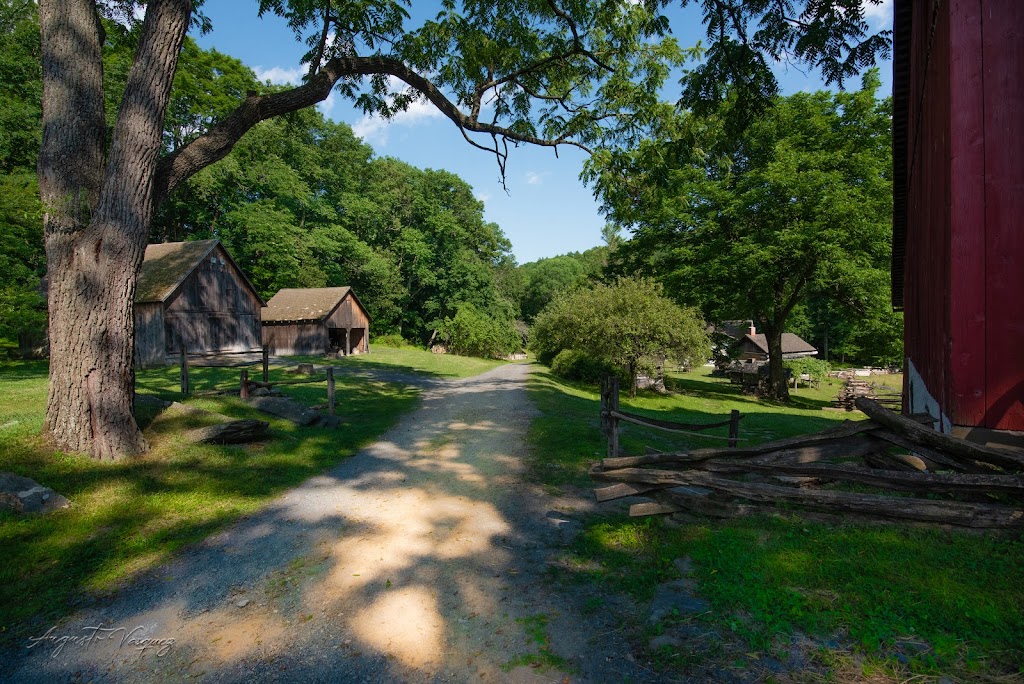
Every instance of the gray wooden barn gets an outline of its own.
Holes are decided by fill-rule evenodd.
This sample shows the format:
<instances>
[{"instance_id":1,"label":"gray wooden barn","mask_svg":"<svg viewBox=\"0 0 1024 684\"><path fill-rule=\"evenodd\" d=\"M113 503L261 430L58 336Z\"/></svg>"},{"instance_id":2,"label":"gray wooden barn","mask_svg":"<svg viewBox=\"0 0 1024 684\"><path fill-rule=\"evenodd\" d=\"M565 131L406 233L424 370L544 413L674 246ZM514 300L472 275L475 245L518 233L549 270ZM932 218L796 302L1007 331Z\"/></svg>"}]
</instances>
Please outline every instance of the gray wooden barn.
<instances>
[{"instance_id":1,"label":"gray wooden barn","mask_svg":"<svg viewBox=\"0 0 1024 684\"><path fill-rule=\"evenodd\" d=\"M134 307L135 359L137 367L165 364L168 355L178 355L183 347L190 353L208 353L254 351L261 348L260 317L264 302L247 278L217 239L148 245L138 281Z\"/></svg>"},{"instance_id":2,"label":"gray wooden barn","mask_svg":"<svg viewBox=\"0 0 1024 684\"><path fill-rule=\"evenodd\" d=\"M271 354L286 356L291 355L315 355L332 353L349 354L368 353L370 317L350 286L325 288L282 289L269 300L262 316L263 342Z\"/></svg>"}]
</instances>

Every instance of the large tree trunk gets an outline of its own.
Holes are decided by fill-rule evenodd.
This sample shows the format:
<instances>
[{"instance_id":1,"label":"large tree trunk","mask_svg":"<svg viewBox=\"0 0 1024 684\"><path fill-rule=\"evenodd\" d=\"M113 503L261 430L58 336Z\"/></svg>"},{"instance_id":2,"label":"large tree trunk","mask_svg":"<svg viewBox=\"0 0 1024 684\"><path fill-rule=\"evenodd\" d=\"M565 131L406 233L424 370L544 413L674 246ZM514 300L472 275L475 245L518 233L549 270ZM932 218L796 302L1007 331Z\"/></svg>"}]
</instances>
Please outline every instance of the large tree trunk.
<instances>
[{"instance_id":1,"label":"large tree trunk","mask_svg":"<svg viewBox=\"0 0 1024 684\"><path fill-rule=\"evenodd\" d=\"M781 339L783 326L770 323L765 325L765 335L768 343L769 355L769 396L782 401L789 401L788 386L786 382L783 361L783 356Z\"/></svg>"},{"instance_id":2,"label":"large tree trunk","mask_svg":"<svg viewBox=\"0 0 1024 684\"><path fill-rule=\"evenodd\" d=\"M133 297L153 209L153 179L160 150L163 119L178 58L191 13L189 0L155 0L149 4L138 51L129 77L105 165L103 159L105 122L103 101L102 30L93 2L86 0L44 0L39 4L44 64L44 133L39 165L40 190L45 209L44 224L49 283L50 339L50 382L45 430L57 448L111 460L144 452L148 448L133 418Z\"/></svg>"}]
</instances>

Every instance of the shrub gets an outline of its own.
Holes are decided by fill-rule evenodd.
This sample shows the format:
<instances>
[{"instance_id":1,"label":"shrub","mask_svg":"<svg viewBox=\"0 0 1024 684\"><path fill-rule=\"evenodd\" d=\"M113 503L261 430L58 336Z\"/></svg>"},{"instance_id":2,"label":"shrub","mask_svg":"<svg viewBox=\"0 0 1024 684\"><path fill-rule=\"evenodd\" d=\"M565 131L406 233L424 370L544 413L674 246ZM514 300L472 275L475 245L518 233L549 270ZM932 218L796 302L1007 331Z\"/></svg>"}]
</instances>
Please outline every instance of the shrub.
<instances>
[{"instance_id":1,"label":"shrub","mask_svg":"<svg viewBox=\"0 0 1024 684\"><path fill-rule=\"evenodd\" d=\"M606 360L594 357L583 351L571 349L565 349L557 354L550 364L551 372L558 377L569 380L593 384L598 383L605 376L617 375L619 371L615 366Z\"/></svg>"},{"instance_id":2,"label":"shrub","mask_svg":"<svg viewBox=\"0 0 1024 684\"><path fill-rule=\"evenodd\" d=\"M521 339L512 322L491 317L469 303L460 305L454 317L444 319L438 326L438 338L445 343L450 351L457 354L487 358L502 358L521 349Z\"/></svg>"},{"instance_id":3,"label":"shrub","mask_svg":"<svg viewBox=\"0 0 1024 684\"><path fill-rule=\"evenodd\" d=\"M813 379L819 381L827 377L831 369L831 365L826 361L811 357L805 357L784 361L784 367L790 369L794 375L807 374Z\"/></svg>"},{"instance_id":4,"label":"shrub","mask_svg":"<svg viewBox=\"0 0 1024 684\"><path fill-rule=\"evenodd\" d=\"M382 335L371 338L371 342L375 345L385 347L402 349L400 348L409 348L415 346L395 332Z\"/></svg>"},{"instance_id":5,"label":"shrub","mask_svg":"<svg viewBox=\"0 0 1024 684\"><path fill-rule=\"evenodd\" d=\"M531 332L530 347L542 363L551 363L560 352L566 349L578 350L618 368L630 382L632 395L636 390L632 378L656 356L665 355L680 362L703 363L710 353L710 343L702 320L695 310L680 307L664 296L660 285L645 279L621 278L612 284L598 284L562 295L554 300L537 318Z\"/></svg>"}]
</instances>

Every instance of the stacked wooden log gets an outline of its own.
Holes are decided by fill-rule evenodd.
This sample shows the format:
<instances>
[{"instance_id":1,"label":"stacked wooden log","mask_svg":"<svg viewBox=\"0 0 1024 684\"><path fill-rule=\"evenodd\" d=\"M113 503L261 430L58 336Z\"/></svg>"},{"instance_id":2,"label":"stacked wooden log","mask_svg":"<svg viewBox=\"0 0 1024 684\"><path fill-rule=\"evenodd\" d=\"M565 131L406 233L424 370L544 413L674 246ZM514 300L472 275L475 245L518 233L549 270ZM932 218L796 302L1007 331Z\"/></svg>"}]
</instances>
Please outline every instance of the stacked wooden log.
<instances>
[{"instance_id":1,"label":"stacked wooden log","mask_svg":"<svg viewBox=\"0 0 1024 684\"><path fill-rule=\"evenodd\" d=\"M900 392L882 387L878 387L873 383L852 376L846 380L837 397L832 403L835 407L853 411L856 407L856 399L860 397L866 397L888 407L897 408L902 404Z\"/></svg>"},{"instance_id":2,"label":"stacked wooden log","mask_svg":"<svg viewBox=\"0 0 1024 684\"><path fill-rule=\"evenodd\" d=\"M1024 529L1024 452L979 445L936 432L916 419L892 412L870 399L859 397L855 404L871 418L865 421L847 421L825 431L750 447L705 449L605 459L590 471L594 479L614 483L596 490L599 502L639 495L652 500L631 506L631 514L684 513L723 517L771 512L780 508L810 512L816 517L847 519L852 517L886 521L910 521L976 528Z\"/></svg>"}]
</instances>

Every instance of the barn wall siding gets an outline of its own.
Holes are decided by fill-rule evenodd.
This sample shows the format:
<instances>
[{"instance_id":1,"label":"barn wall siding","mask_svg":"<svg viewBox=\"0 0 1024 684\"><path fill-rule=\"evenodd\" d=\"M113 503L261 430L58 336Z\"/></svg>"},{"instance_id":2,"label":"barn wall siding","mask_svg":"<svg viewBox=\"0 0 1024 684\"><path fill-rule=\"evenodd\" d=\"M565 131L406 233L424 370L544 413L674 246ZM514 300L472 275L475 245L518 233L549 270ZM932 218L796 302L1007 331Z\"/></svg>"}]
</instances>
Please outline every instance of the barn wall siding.
<instances>
[{"instance_id":1,"label":"barn wall siding","mask_svg":"<svg viewBox=\"0 0 1024 684\"><path fill-rule=\"evenodd\" d=\"M984 189L986 242L985 268L988 278L985 292L986 318L986 409L983 422L976 423L988 428L1024 430L1024 355L1020 350L1024 335L1024 225L1024 118L1024 4L1017 0L987 0L982 9L984 81L985 175Z\"/></svg>"},{"instance_id":2,"label":"barn wall siding","mask_svg":"<svg viewBox=\"0 0 1024 684\"><path fill-rule=\"evenodd\" d=\"M915 395L931 408L940 407L940 424L948 431L950 424L1024 430L1024 357L1018 349L1024 334L1024 233L1015 226L1024 212L1024 107L1021 100L1024 89L1024 4L1013 0L951 0L946 3L912 3L909 103L907 127L907 216L904 279L905 336L908 373L906 390L912 405Z\"/></svg>"},{"instance_id":3,"label":"barn wall siding","mask_svg":"<svg viewBox=\"0 0 1024 684\"><path fill-rule=\"evenodd\" d=\"M350 344L354 353L364 353L368 351L369 326L370 322L367 314L352 295L348 293L336 309L326 318L325 323L328 328L353 329L360 329L365 331L356 339L350 339ZM353 338L357 336L353 332Z\"/></svg>"},{"instance_id":4,"label":"barn wall siding","mask_svg":"<svg viewBox=\"0 0 1024 684\"><path fill-rule=\"evenodd\" d=\"M228 259L222 247L218 246L209 257L205 258L182 283L166 304L167 352L176 354L183 346L190 353L233 352L256 350L261 346L260 318L261 302L244 281L243 277ZM217 263L211 262L211 257L217 259Z\"/></svg>"},{"instance_id":5,"label":"barn wall siding","mask_svg":"<svg viewBox=\"0 0 1024 684\"><path fill-rule=\"evenodd\" d=\"M135 340L134 359L136 367L147 367L165 364L165 327L163 313L163 305L159 303L141 303L134 306L134 336Z\"/></svg>"},{"instance_id":6,"label":"barn wall siding","mask_svg":"<svg viewBox=\"0 0 1024 684\"><path fill-rule=\"evenodd\" d=\"M326 353L328 349L328 338L326 328L319 322L305 323L263 324L263 342L271 354L284 356L299 355L317 355Z\"/></svg>"}]
</instances>

